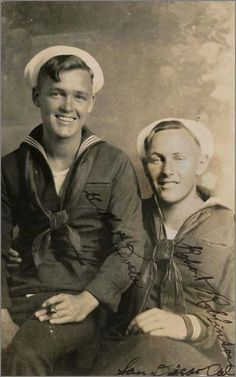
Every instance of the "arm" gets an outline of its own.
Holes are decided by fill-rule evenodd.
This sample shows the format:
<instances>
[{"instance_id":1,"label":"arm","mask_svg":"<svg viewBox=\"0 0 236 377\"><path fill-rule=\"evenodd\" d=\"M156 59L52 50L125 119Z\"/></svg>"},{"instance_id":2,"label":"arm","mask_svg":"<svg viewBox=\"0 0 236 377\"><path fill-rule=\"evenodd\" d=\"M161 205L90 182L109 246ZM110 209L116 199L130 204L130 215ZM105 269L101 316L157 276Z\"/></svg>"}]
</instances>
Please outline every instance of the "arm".
<instances>
[{"instance_id":1,"label":"arm","mask_svg":"<svg viewBox=\"0 0 236 377\"><path fill-rule=\"evenodd\" d=\"M52 297L44 302L41 309L35 313L36 317L41 321L49 320L52 323L56 324L70 322L78 322L82 320L101 303L115 311L118 306L122 292L126 290L133 282L139 284L138 274L138 270L142 260L144 239L142 222L141 205L136 177L132 165L126 156L122 154L120 157L121 161L117 161L118 170L113 183L109 209L101 214L104 218L111 233L113 240L114 250L112 254L107 257L94 279L85 289L81 294L77 295L60 294ZM48 313L47 307L51 305L55 305L56 313Z\"/></svg>"},{"instance_id":2,"label":"arm","mask_svg":"<svg viewBox=\"0 0 236 377\"><path fill-rule=\"evenodd\" d=\"M186 325L184 320L182 316L168 311L156 308L152 308L154 309L147 310L139 314L132 320L127 329L126 335L130 334L147 333L154 336L167 337L178 340L182 340L187 339L188 334Z\"/></svg>"},{"instance_id":3,"label":"arm","mask_svg":"<svg viewBox=\"0 0 236 377\"><path fill-rule=\"evenodd\" d=\"M134 170L129 160L125 155L121 154L120 159L120 164L117 160L118 171L113 182L109 209L107 214L111 215L108 224L112 237L114 248L113 253L107 257L98 272L95 278L86 286L86 291L90 292L97 300L111 309L111 310L116 311L118 307L122 293L133 283L139 286L139 268L142 261L144 249L144 234L141 209L141 203L138 185Z\"/></svg>"},{"instance_id":4,"label":"arm","mask_svg":"<svg viewBox=\"0 0 236 377\"><path fill-rule=\"evenodd\" d=\"M224 343L230 349L234 341L234 312L235 308L234 304L235 284L235 259L234 248L228 258L223 269L222 278L216 294L214 298L215 302L214 306L211 301L210 304L213 309L202 309L198 307L194 314L201 324L202 330L196 342L196 344L205 348L210 348L217 340L220 344Z\"/></svg>"},{"instance_id":5,"label":"arm","mask_svg":"<svg viewBox=\"0 0 236 377\"><path fill-rule=\"evenodd\" d=\"M9 296L9 291L7 281L7 277L8 273L6 263L6 256L9 249L12 243L12 238L14 223L10 203L10 199L7 193L6 186L3 178L2 180L2 197L1 201L2 205L1 209L2 219L2 232L1 230L2 238L1 242L2 254L2 261L1 259L2 269L1 273L2 279L2 298L1 315L2 337L2 348L5 349L11 342L13 338L18 330L18 326L14 323L10 315L8 310L11 305L11 302Z\"/></svg>"},{"instance_id":6,"label":"arm","mask_svg":"<svg viewBox=\"0 0 236 377\"><path fill-rule=\"evenodd\" d=\"M4 174L2 171L1 195L1 223L2 221L1 228L1 252L2 256L1 260L1 264L2 272L1 270L2 286L2 308L9 308L11 304L10 298L9 297L9 293L7 281L8 274L7 263L7 254L12 244L13 236L13 230L15 223L13 217L13 212L11 206L11 199L8 193L6 185L4 179Z\"/></svg>"},{"instance_id":7,"label":"arm","mask_svg":"<svg viewBox=\"0 0 236 377\"><path fill-rule=\"evenodd\" d=\"M6 349L11 342L19 328L13 321L9 313L8 309L1 309L1 319L2 337L1 348L4 349Z\"/></svg>"}]
</instances>

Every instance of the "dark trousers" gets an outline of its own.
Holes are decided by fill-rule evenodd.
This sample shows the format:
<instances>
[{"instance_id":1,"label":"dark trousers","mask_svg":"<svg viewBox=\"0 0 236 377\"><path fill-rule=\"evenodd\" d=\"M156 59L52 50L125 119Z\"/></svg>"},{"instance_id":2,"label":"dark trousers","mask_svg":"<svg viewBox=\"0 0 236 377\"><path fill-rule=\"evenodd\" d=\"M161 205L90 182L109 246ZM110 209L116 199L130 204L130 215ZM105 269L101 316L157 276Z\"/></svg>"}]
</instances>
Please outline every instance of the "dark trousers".
<instances>
[{"instance_id":1,"label":"dark trousers","mask_svg":"<svg viewBox=\"0 0 236 377\"><path fill-rule=\"evenodd\" d=\"M28 298L23 297L13 300L13 304L10 311L13 319L20 328L12 342L4 352L2 359L3 364L2 371L2 375L11 376L39 376L54 375L54 371L57 361L74 351L80 352L91 340L95 340L98 330L92 313L82 322L57 325L50 324L48 321L42 322L35 318L33 314L36 310L40 308L43 301L54 294L41 293Z\"/></svg>"}]
</instances>

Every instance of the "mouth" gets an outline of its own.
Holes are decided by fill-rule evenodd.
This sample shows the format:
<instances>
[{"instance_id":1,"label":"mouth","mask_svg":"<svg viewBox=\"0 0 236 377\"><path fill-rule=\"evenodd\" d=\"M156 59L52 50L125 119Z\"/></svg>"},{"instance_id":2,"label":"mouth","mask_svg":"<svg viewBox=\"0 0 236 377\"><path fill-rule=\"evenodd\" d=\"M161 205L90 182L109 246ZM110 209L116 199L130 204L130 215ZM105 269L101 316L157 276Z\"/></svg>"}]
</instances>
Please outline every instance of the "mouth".
<instances>
[{"instance_id":1,"label":"mouth","mask_svg":"<svg viewBox=\"0 0 236 377\"><path fill-rule=\"evenodd\" d=\"M179 184L179 182L177 181L172 180L170 181L159 181L158 184L160 187L165 188L172 188L177 187L175 186Z\"/></svg>"},{"instance_id":2,"label":"mouth","mask_svg":"<svg viewBox=\"0 0 236 377\"><path fill-rule=\"evenodd\" d=\"M60 123L67 124L69 124L73 122L76 118L76 117L62 115L58 114L59 115L55 115L57 119L58 119Z\"/></svg>"}]
</instances>

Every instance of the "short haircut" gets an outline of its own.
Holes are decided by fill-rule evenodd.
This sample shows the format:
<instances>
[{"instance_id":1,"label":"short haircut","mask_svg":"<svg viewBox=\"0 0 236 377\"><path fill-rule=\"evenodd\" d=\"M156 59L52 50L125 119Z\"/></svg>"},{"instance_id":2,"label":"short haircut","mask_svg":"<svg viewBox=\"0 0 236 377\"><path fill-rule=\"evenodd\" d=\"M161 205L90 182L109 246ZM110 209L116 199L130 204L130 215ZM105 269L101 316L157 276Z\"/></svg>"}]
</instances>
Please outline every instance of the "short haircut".
<instances>
[{"instance_id":1,"label":"short haircut","mask_svg":"<svg viewBox=\"0 0 236 377\"><path fill-rule=\"evenodd\" d=\"M196 138L190 130L186 128L182 122L174 120L169 120L171 121L164 121L159 123L154 127L150 133L146 138L144 141L144 146L145 152L147 152L150 146L153 136L158 132L170 129L185 129L190 135L194 140L199 147L200 147L199 141Z\"/></svg>"},{"instance_id":2,"label":"short haircut","mask_svg":"<svg viewBox=\"0 0 236 377\"><path fill-rule=\"evenodd\" d=\"M72 55L57 55L59 56L55 56L47 61L40 69L38 76L37 86L40 88L41 85L44 77L50 77L53 81L58 82L60 81L60 73L63 72L72 70L76 69L80 69L88 72L91 79L92 84L94 75L92 71L83 60L76 56Z\"/></svg>"}]
</instances>

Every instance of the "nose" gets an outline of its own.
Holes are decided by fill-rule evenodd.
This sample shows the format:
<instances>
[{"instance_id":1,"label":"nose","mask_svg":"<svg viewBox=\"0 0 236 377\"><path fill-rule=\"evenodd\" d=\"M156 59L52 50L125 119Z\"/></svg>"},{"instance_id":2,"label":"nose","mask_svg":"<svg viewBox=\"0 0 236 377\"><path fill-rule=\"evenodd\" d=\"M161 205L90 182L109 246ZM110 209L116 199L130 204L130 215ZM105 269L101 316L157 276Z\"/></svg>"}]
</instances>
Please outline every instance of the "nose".
<instances>
[{"instance_id":1,"label":"nose","mask_svg":"<svg viewBox=\"0 0 236 377\"><path fill-rule=\"evenodd\" d=\"M166 175L166 176L170 176L170 175L174 174L174 164L172 160L170 159L165 159L167 160L163 163L162 168L162 173Z\"/></svg>"},{"instance_id":2,"label":"nose","mask_svg":"<svg viewBox=\"0 0 236 377\"><path fill-rule=\"evenodd\" d=\"M65 96L62 101L61 105L61 109L65 112L69 112L68 113L73 111L73 100L71 96Z\"/></svg>"}]
</instances>

